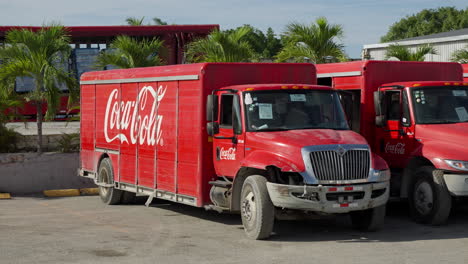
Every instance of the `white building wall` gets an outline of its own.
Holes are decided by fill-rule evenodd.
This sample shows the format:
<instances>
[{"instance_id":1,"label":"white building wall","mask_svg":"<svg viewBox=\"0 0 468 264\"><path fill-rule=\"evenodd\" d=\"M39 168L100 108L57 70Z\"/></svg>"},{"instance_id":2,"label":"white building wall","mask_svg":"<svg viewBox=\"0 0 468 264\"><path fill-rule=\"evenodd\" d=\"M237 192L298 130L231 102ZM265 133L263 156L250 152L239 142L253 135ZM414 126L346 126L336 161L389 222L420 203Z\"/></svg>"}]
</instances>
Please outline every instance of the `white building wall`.
<instances>
[{"instance_id":1,"label":"white building wall","mask_svg":"<svg viewBox=\"0 0 468 264\"><path fill-rule=\"evenodd\" d=\"M409 47L412 52L416 50L418 46L424 45L428 43L436 49L438 55L432 55L430 54L426 56L426 61L446 62L451 61L452 54L456 51L461 49L468 48L468 35L465 39L461 39L450 41L436 42L435 39L427 39L424 44L423 40L416 43L411 43L416 41L409 41L397 43L400 45ZM385 56L386 50L389 45L395 43L384 43L382 44L364 45L363 51L363 55L362 59L366 59L365 54L367 53L371 60L385 60ZM397 60L394 57L393 60ZM389 59L392 60L392 58Z\"/></svg>"}]
</instances>

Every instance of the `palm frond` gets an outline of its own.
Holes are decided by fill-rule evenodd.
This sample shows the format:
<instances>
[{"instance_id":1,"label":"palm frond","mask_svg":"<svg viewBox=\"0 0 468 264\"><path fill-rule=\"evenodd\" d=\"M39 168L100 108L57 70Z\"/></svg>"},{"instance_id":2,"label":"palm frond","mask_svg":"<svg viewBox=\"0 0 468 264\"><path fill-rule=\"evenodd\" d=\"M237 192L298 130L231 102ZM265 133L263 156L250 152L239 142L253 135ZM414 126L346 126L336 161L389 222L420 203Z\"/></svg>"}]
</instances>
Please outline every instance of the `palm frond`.
<instances>
[{"instance_id":1,"label":"palm frond","mask_svg":"<svg viewBox=\"0 0 468 264\"><path fill-rule=\"evenodd\" d=\"M458 50L453 53L451 59L453 62L457 62L461 63L466 64L468 63L468 47L467 45L464 49Z\"/></svg>"},{"instance_id":2,"label":"palm frond","mask_svg":"<svg viewBox=\"0 0 468 264\"><path fill-rule=\"evenodd\" d=\"M316 63L323 63L327 57L331 57L337 60L346 56L344 52L344 45L336 42L335 39L341 39L343 36L343 29L341 25L329 24L326 18L320 17L315 20L315 23L308 25L293 22L287 25L284 37L286 44L282 51L277 56L277 61L286 61L290 60L295 61L304 61L307 57Z\"/></svg>"}]
</instances>

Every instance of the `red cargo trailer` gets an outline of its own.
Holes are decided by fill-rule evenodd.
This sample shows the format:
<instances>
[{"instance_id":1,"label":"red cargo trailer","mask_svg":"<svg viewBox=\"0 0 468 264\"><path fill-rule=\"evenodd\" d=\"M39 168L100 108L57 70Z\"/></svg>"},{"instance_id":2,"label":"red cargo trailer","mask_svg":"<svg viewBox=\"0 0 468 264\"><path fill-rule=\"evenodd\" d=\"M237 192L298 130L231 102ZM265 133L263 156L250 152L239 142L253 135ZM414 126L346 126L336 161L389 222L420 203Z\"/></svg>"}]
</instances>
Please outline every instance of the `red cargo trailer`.
<instances>
[{"instance_id":1,"label":"red cargo trailer","mask_svg":"<svg viewBox=\"0 0 468 264\"><path fill-rule=\"evenodd\" d=\"M337 93L330 88L316 85L315 67L311 64L206 63L84 73L81 79L81 164L80 175L94 179L99 186L102 200L108 204L116 204L135 193L149 196L148 205L154 197L223 212L240 212L247 236L257 239L267 238L272 230L275 216L301 212L324 214L351 212L354 226L370 230L379 228L383 223L388 195L389 171L385 162L371 152L364 138L358 134L349 130Z\"/></svg>"},{"instance_id":2,"label":"red cargo trailer","mask_svg":"<svg viewBox=\"0 0 468 264\"><path fill-rule=\"evenodd\" d=\"M318 83L329 85L338 90L345 91L342 95L354 131L359 132L368 140L372 149L386 160L392 171L391 196L408 198L412 215L416 221L433 224L440 224L445 222L449 216L452 200L451 196L457 197L468 196L468 150L463 143L468 134L468 83L462 83L462 67L457 63L411 62L389 61L356 61L358 62L323 64L317 65Z\"/></svg>"}]
</instances>

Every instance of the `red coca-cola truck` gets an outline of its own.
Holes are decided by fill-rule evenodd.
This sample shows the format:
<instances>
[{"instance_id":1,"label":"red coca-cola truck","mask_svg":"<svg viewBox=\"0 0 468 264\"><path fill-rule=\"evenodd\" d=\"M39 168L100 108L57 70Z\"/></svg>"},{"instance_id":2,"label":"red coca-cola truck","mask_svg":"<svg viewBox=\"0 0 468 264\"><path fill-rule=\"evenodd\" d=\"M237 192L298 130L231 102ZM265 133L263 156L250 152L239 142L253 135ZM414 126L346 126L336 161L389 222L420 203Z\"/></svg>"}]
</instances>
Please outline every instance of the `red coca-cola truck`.
<instances>
[{"instance_id":1,"label":"red coca-cola truck","mask_svg":"<svg viewBox=\"0 0 468 264\"><path fill-rule=\"evenodd\" d=\"M451 209L452 197L468 196L468 148L463 144L468 136L468 83L463 83L461 64L455 63L381 61L355 61L357 62L323 64L317 65L318 83L328 85L343 92L342 97L353 130L362 134L368 141L373 151L385 159L392 171L391 190L391 197L408 198L411 216L419 222L437 225L446 222Z\"/></svg>"},{"instance_id":2,"label":"red coca-cola truck","mask_svg":"<svg viewBox=\"0 0 468 264\"><path fill-rule=\"evenodd\" d=\"M235 63L204 63L84 73L81 79L81 162L80 175L94 179L99 188L102 201L108 204L117 204L130 198L135 194L149 196L147 206L154 197L222 212L239 212L248 238L261 239L269 237L276 219L300 213L317 214L351 213L352 222L358 228L372 230L381 227L385 214L385 205L388 198L390 173L384 160L372 153L365 139L349 129L337 92L329 87L317 86L315 67L311 64Z\"/></svg>"}]
</instances>

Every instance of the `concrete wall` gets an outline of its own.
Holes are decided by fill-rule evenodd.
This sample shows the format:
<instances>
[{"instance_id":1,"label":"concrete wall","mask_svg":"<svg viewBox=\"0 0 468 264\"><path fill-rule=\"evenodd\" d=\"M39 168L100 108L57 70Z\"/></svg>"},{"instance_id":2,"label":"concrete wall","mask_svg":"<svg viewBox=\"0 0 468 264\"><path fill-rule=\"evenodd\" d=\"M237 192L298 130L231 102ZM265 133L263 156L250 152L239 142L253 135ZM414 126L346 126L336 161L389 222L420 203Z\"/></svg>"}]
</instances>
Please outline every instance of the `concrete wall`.
<instances>
[{"instance_id":1,"label":"concrete wall","mask_svg":"<svg viewBox=\"0 0 468 264\"><path fill-rule=\"evenodd\" d=\"M77 170L79 166L79 153L46 153L39 155L32 153L12 153L10 154L0 154L0 192L7 192L13 194L30 194L39 193L45 190L96 187L92 180L77 176Z\"/></svg>"}]
</instances>

